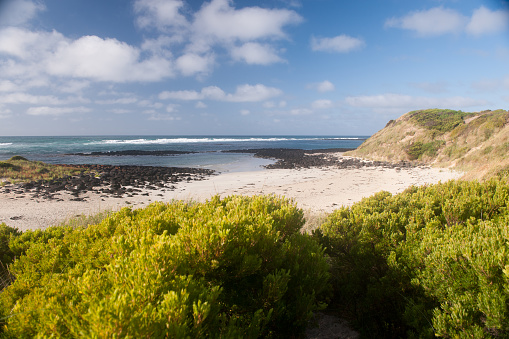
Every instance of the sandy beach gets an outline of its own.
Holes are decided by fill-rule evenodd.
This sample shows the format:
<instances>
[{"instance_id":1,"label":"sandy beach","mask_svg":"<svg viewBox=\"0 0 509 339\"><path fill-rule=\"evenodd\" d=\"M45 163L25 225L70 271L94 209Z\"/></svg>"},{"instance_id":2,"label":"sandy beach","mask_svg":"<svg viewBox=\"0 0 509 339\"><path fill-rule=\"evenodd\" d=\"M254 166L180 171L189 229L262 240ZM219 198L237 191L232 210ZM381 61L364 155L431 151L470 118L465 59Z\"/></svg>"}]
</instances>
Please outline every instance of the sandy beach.
<instances>
[{"instance_id":1,"label":"sandy beach","mask_svg":"<svg viewBox=\"0 0 509 339\"><path fill-rule=\"evenodd\" d=\"M293 198L299 207L313 213L329 213L341 206L348 206L377 192L384 190L396 194L413 185L417 186L442 182L461 177L463 173L450 170L426 167L394 168L379 167L348 168L318 167L295 169L266 169L249 172L230 172L217 174L200 181L181 182L172 190L165 188L154 190L144 190L145 195L138 195L130 197L106 197L95 192L88 192L82 196L83 201L72 201L70 193L62 192L57 194L58 199L47 200L11 193L0 193L0 222L21 230L34 229L43 229L77 216L87 216L110 210L118 210L123 207L142 207L156 201L189 200L203 201L215 195L226 196L235 194L246 195L273 194Z\"/></svg>"}]
</instances>

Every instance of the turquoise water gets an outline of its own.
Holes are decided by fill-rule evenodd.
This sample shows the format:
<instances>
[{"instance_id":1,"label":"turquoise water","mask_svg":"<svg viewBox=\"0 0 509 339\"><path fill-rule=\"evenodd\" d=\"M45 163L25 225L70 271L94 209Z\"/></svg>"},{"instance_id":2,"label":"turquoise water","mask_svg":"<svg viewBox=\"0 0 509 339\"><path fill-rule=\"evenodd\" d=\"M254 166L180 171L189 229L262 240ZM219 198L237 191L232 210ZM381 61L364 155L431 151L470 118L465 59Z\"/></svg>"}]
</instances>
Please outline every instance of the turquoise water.
<instances>
[{"instance_id":1,"label":"turquoise water","mask_svg":"<svg viewBox=\"0 0 509 339\"><path fill-rule=\"evenodd\" d=\"M0 137L0 160L5 160L15 155L20 155L32 160L36 160L56 164L93 164L126 165L165 166L207 168L222 172L231 171L244 171L261 169L263 165L270 164L272 160L255 158L250 154L222 153L223 150L268 148L322 149L337 148L357 148L368 136L96 136L32 137ZM165 150L198 152L191 154L164 156L143 155L133 156L86 156L70 155L74 153L82 153L120 151L128 150L158 151Z\"/></svg>"}]
</instances>

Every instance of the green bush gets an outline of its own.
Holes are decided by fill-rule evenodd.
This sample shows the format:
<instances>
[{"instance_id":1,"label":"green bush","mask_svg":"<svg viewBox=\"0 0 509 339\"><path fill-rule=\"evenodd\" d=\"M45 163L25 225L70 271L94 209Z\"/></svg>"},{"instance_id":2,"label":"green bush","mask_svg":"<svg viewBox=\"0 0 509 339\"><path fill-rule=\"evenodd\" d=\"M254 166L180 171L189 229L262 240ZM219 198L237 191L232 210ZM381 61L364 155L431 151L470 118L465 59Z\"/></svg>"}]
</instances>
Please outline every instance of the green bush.
<instances>
[{"instance_id":1,"label":"green bush","mask_svg":"<svg viewBox=\"0 0 509 339\"><path fill-rule=\"evenodd\" d=\"M429 109L425 110L414 111L409 113L411 119L412 119L419 125L430 130L435 131L441 134L451 131L460 125L464 124L464 118L469 116L473 116L475 113L468 113L460 111L451 110L447 109Z\"/></svg>"},{"instance_id":2,"label":"green bush","mask_svg":"<svg viewBox=\"0 0 509 339\"><path fill-rule=\"evenodd\" d=\"M502 181L493 180L485 183L471 182L452 182L418 188L413 187L398 195L381 192L350 207L336 210L314 235L326 247L332 263L331 275L334 292L332 307L343 310L346 317L350 318L366 337L388 337L430 338L437 336L449 338L509 337L509 213L509 185Z\"/></svg>"},{"instance_id":3,"label":"green bush","mask_svg":"<svg viewBox=\"0 0 509 339\"><path fill-rule=\"evenodd\" d=\"M56 227L43 232L25 232L11 241L13 252L23 253L9 266L16 280L0 294L0 309L3 314L3 334L8 337L176 337L223 337L227 338L290 337L302 333L313 311L322 308L330 291L328 281L329 274L322 247L311 237L299 232L304 222L303 214L291 201L273 196L251 197L232 196L222 199L215 197L203 204L176 202L169 204L155 203L141 210L124 209L109 216L100 223L83 228Z\"/></svg>"},{"instance_id":4,"label":"green bush","mask_svg":"<svg viewBox=\"0 0 509 339\"><path fill-rule=\"evenodd\" d=\"M441 140L436 140L431 142L425 143L418 141L413 143L407 147L406 151L408 155L410 160L415 160L420 159L424 155L431 157L434 157L439 149L445 145L445 142Z\"/></svg>"}]
</instances>

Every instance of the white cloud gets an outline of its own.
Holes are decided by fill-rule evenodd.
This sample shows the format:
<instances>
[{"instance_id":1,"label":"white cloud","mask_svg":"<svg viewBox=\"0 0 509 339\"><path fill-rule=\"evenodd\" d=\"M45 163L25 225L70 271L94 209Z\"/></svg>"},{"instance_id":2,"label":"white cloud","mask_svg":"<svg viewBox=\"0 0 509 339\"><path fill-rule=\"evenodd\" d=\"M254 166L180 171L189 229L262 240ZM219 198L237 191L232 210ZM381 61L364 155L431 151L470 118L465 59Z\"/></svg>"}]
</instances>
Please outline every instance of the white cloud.
<instances>
[{"instance_id":1,"label":"white cloud","mask_svg":"<svg viewBox=\"0 0 509 339\"><path fill-rule=\"evenodd\" d=\"M483 6L475 10L470 21L466 27L466 31L471 34L478 36L483 34L494 33L499 32L505 30L509 27L509 11L503 10L492 11Z\"/></svg>"},{"instance_id":2,"label":"white cloud","mask_svg":"<svg viewBox=\"0 0 509 339\"><path fill-rule=\"evenodd\" d=\"M284 62L284 60L278 56L273 47L267 44L262 44L253 42L249 42L239 47L234 47L231 51L232 56L234 60L243 61L249 64L253 64L266 65L279 62Z\"/></svg>"},{"instance_id":3,"label":"white cloud","mask_svg":"<svg viewBox=\"0 0 509 339\"><path fill-rule=\"evenodd\" d=\"M43 95L39 96L26 93L11 93L4 95L0 95L0 104L18 104L51 105L60 105L65 102L54 96L49 96Z\"/></svg>"},{"instance_id":4,"label":"white cloud","mask_svg":"<svg viewBox=\"0 0 509 339\"><path fill-rule=\"evenodd\" d=\"M191 76L200 73L208 73L210 70L214 62L214 58L213 55L207 55L201 56L197 54L192 53L188 53L183 55L176 60L176 66L183 75L187 76Z\"/></svg>"},{"instance_id":5,"label":"white cloud","mask_svg":"<svg viewBox=\"0 0 509 339\"><path fill-rule=\"evenodd\" d=\"M133 104L137 102L138 100L135 98L130 97L126 97L124 98L113 99L105 100L98 100L95 102L96 104L107 105L124 105Z\"/></svg>"},{"instance_id":6,"label":"white cloud","mask_svg":"<svg viewBox=\"0 0 509 339\"><path fill-rule=\"evenodd\" d=\"M327 80L324 81L319 83L313 83L308 85L307 88L312 89L314 89L320 92L325 92L334 91L335 89L335 85L329 81Z\"/></svg>"},{"instance_id":7,"label":"white cloud","mask_svg":"<svg viewBox=\"0 0 509 339\"><path fill-rule=\"evenodd\" d=\"M9 26L17 26L22 25L26 23L36 16L38 12L45 10L45 6L41 3L28 0L7 0L0 4L0 25Z\"/></svg>"},{"instance_id":8,"label":"white cloud","mask_svg":"<svg viewBox=\"0 0 509 339\"><path fill-rule=\"evenodd\" d=\"M227 94L227 101L238 102L255 102L267 100L273 97L276 97L282 94L282 91L276 88L269 87L259 84L253 86L247 84L238 86L236 92L233 94Z\"/></svg>"},{"instance_id":9,"label":"white cloud","mask_svg":"<svg viewBox=\"0 0 509 339\"><path fill-rule=\"evenodd\" d=\"M321 51L332 52L347 53L365 46L365 42L363 40L345 35L344 34L331 38L320 38L312 37L311 42L311 47L313 51Z\"/></svg>"},{"instance_id":10,"label":"white cloud","mask_svg":"<svg viewBox=\"0 0 509 339\"><path fill-rule=\"evenodd\" d=\"M197 100L203 100L207 99L211 100L233 102L255 102L264 101L282 94L282 91L276 88L268 87L260 84L254 85L245 84L237 87L236 92L231 94L227 94L223 90L216 86L211 86L203 88L201 92L185 90L181 91L165 91L159 94L159 99L163 100L170 99L184 100L188 101Z\"/></svg>"},{"instance_id":11,"label":"white cloud","mask_svg":"<svg viewBox=\"0 0 509 339\"><path fill-rule=\"evenodd\" d=\"M1 80L0 83L0 92L12 92L17 90L18 88L18 86L14 83L12 81L6 80Z\"/></svg>"},{"instance_id":12,"label":"white cloud","mask_svg":"<svg viewBox=\"0 0 509 339\"><path fill-rule=\"evenodd\" d=\"M0 31L0 53L14 58L7 59L1 66L1 70L4 75L12 77L16 76L33 77L43 74L47 74L60 77L83 78L98 81L127 82L136 81L157 81L173 75L171 61L159 56L152 56L148 58L142 58L139 49L114 39L105 39L95 36L85 36L75 40L68 39L58 32L33 32L22 29L10 27Z\"/></svg>"},{"instance_id":13,"label":"white cloud","mask_svg":"<svg viewBox=\"0 0 509 339\"><path fill-rule=\"evenodd\" d=\"M163 107L164 106L162 103L158 102L153 102L149 100L142 100L137 103L139 107L146 107L159 109Z\"/></svg>"},{"instance_id":14,"label":"white cloud","mask_svg":"<svg viewBox=\"0 0 509 339\"><path fill-rule=\"evenodd\" d=\"M240 112L242 116L243 115L245 116L250 114L251 113L250 111L246 109L242 109Z\"/></svg>"},{"instance_id":15,"label":"white cloud","mask_svg":"<svg viewBox=\"0 0 509 339\"><path fill-rule=\"evenodd\" d=\"M207 108L207 105L204 103L200 101L196 103L195 107L197 108L204 109L202 108Z\"/></svg>"},{"instance_id":16,"label":"white cloud","mask_svg":"<svg viewBox=\"0 0 509 339\"><path fill-rule=\"evenodd\" d=\"M29 115L38 116L46 116L51 115L56 116L64 114L77 113L82 113L89 112L91 109L84 107L55 107L41 106L39 107L31 107L25 112Z\"/></svg>"},{"instance_id":17,"label":"white cloud","mask_svg":"<svg viewBox=\"0 0 509 339\"><path fill-rule=\"evenodd\" d=\"M123 109L116 108L108 110L110 112L116 114L124 114L131 113L132 111L127 109Z\"/></svg>"},{"instance_id":18,"label":"white cloud","mask_svg":"<svg viewBox=\"0 0 509 339\"><path fill-rule=\"evenodd\" d=\"M137 0L134 4L134 11L138 14L137 23L142 28L154 27L164 31L170 28L180 28L188 25L187 19L179 12L184 6L184 2L181 0Z\"/></svg>"},{"instance_id":19,"label":"white cloud","mask_svg":"<svg viewBox=\"0 0 509 339\"><path fill-rule=\"evenodd\" d=\"M89 87L91 82L87 81L83 81L71 80L62 85L58 88L61 92L70 93L81 93L84 89Z\"/></svg>"},{"instance_id":20,"label":"white cloud","mask_svg":"<svg viewBox=\"0 0 509 339\"><path fill-rule=\"evenodd\" d=\"M13 27L8 27L0 30L0 54L4 54L17 57L23 60L40 60L41 56L43 58L65 40L64 36L56 31L48 32L33 32L25 29Z\"/></svg>"},{"instance_id":21,"label":"white cloud","mask_svg":"<svg viewBox=\"0 0 509 339\"><path fill-rule=\"evenodd\" d=\"M433 36L451 33L456 33L463 30L468 20L469 19L454 10L441 7L436 7L428 10L418 11L412 12L405 16L400 18L391 18L385 22L385 27L392 27L415 31L419 36Z\"/></svg>"},{"instance_id":22,"label":"white cloud","mask_svg":"<svg viewBox=\"0 0 509 339\"><path fill-rule=\"evenodd\" d=\"M214 0L204 4L200 10L196 13L193 28L194 32L200 35L209 37L223 41L232 41L236 40L245 41L270 38L282 38L286 37L282 27L291 24L301 23L302 19L296 12L285 9L268 9L257 7L247 7L240 9L236 9L231 6L232 1L228 0Z\"/></svg>"},{"instance_id":23,"label":"white cloud","mask_svg":"<svg viewBox=\"0 0 509 339\"><path fill-rule=\"evenodd\" d=\"M399 111L429 108L464 108L482 105L486 105L487 101L458 96L454 97L439 98L431 97L419 97L400 94L389 93L387 94L364 96L351 96L346 98L345 101L349 106L369 108L379 112L385 112L394 110Z\"/></svg>"},{"instance_id":24,"label":"white cloud","mask_svg":"<svg viewBox=\"0 0 509 339\"><path fill-rule=\"evenodd\" d=\"M178 110L178 105L174 104L170 104L166 106L166 112L171 113L177 112Z\"/></svg>"},{"instance_id":25,"label":"white cloud","mask_svg":"<svg viewBox=\"0 0 509 339\"><path fill-rule=\"evenodd\" d=\"M170 63L165 59L155 56L149 59L140 60L140 51L136 48L115 39L103 39L96 36L84 36L74 41L66 43L61 43L50 59L46 60L47 72L52 75L76 77L92 79L99 81L126 82L133 81L157 81L173 75Z\"/></svg>"},{"instance_id":26,"label":"white cloud","mask_svg":"<svg viewBox=\"0 0 509 339\"><path fill-rule=\"evenodd\" d=\"M333 107L333 104L331 100L321 99L313 102L311 105L313 109L325 109Z\"/></svg>"}]
</instances>

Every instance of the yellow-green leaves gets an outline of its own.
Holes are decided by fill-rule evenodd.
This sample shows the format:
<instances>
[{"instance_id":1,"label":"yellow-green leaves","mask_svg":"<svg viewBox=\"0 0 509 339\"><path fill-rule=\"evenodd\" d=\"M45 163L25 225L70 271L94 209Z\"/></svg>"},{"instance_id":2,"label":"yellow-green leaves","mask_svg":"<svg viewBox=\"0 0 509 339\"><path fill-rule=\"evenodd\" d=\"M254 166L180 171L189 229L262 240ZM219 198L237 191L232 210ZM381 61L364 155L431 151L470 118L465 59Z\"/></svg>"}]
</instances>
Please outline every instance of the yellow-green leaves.
<instances>
[{"instance_id":1,"label":"yellow-green leaves","mask_svg":"<svg viewBox=\"0 0 509 339\"><path fill-rule=\"evenodd\" d=\"M58 337L125 338L196 338L200 337L225 338L280 336L294 336L302 332L313 310L321 308L328 293L328 269L323 250L311 237L299 232L304 222L303 214L292 201L276 196L242 197L233 196L222 199L215 197L204 203L185 202L155 203L141 210L124 209L109 216L98 224L82 228L59 227L41 231L5 236L9 241L8 254L17 253L17 258L10 267L17 279L0 294L0 324L5 335L14 337L53 336Z\"/></svg>"}]
</instances>

